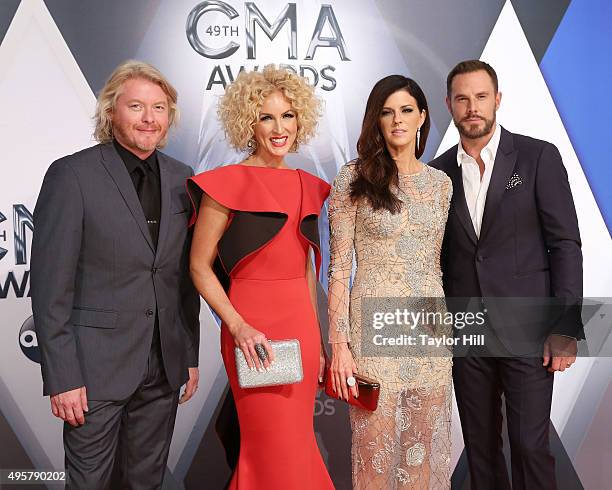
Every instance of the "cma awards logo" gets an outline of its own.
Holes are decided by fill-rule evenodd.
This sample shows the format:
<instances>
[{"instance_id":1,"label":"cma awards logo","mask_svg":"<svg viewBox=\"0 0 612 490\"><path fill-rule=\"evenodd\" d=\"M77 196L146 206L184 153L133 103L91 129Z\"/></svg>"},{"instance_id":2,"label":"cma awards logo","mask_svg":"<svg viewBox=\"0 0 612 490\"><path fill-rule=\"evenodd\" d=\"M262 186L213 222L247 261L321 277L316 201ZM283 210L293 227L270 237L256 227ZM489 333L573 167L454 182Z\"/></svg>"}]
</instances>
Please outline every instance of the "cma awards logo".
<instances>
[{"instance_id":1,"label":"cma awards logo","mask_svg":"<svg viewBox=\"0 0 612 490\"><path fill-rule=\"evenodd\" d=\"M27 237L34 229L32 213L22 204L14 204L12 207L13 225L12 235L8 235L8 230L2 227L9 221L6 216L0 211L0 265L4 265L9 259L8 248L9 236L13 237L14 265L0 279L0 301L7 300L21 299L30 297L29 282L30 272L28 268L28 260ZM19 343L24 355L33 362L40 363L40 354L33 319L30 315L23 324L19 332Z\"/></svg>"},{"instance_id":2,"label":"cma awards logo","mask_svg":"<svg viewBox=\"0 0 612 490\"><path fill-rule=\"evenodd\" d=\"M297 32L298 28L298 17L295 3L287 3L272 22L268 19L254 2L244 2L244 22L242 26L237 24L240 14L233 6L225 2L216 0L208 0L200 3L193 8L187 18L186 27L187 38L192 48L203 57L214 60L228 59L242 46L238 41L244 39L247 60L257 60L257 36L265 34L270 41L274 41L283 29L288 29L287 46L287 60L298 60ZM346 45L337 18L331 5L322 3L303 60L312 63L319 48L331 48L336 50L341 61L350 61ZM337 83L334 73L336 69L333 65L316 66L310 63L303 63L298 65L278 63L282 66L310 79L312 84L326 91L335 90ZM218 85L224 88L233 81L236 75L245 69L244 65L234 66L226 64L214 66L207 82L206 91L211 90L213 86Z\"/></svg>"},{"instance_id":3,"label":"cma awards logo","mask_svg":"<svg viewBox=\"0 0 612 490\"><path fill-rule=\"evenodd\" d=\"M14 262L16 270L9 270L4 277L0 276L0 300L5 300L13 296L17 298L30 297L29 284L29 280L30 272L27 268L28 264L27 241L28 232L31 233L34 228L32 213L22 204L13 204L13 231L12 236L13 240ZM4 223L8 221L4 214L0 211L0 266L8 259L7 255L9 250L3 247L9 240L9 236L6 229L2 229Z\"/></svg>"}]
</instances>

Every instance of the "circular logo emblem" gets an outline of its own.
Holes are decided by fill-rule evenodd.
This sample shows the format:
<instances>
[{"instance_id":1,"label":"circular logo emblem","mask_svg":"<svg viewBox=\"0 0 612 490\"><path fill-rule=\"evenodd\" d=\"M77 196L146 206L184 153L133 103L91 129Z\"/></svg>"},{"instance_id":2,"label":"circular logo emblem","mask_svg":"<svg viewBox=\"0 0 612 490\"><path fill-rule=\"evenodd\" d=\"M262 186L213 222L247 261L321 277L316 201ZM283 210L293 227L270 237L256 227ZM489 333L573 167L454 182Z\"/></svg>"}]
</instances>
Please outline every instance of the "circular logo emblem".
<instances>
[{"instance_id":1,"label":"circular logo emblem","mask_svg":"<svg viewBox=\"0 0 612 490\"><path fill-rule=\"evenodd\" d=\"M40 355L34 323L32 315L26 319L21 328L19 334L19 343L22 351L25 356L32 361L40 364Z\"/></svg>"}]
</instances>

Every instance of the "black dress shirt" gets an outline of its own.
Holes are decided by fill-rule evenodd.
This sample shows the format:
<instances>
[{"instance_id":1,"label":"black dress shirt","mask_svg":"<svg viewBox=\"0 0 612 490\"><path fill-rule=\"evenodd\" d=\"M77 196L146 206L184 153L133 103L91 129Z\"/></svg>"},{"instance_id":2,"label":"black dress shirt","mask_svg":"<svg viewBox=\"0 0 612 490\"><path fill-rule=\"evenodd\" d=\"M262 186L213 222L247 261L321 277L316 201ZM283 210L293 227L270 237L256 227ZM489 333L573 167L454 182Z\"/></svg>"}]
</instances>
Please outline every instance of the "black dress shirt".
<instances>
[{"instance_id":1,"label":"black dress shirt","mask_svg":"<svg viewBox=\"0 0 612 490\"><path fill-rule=\"evenodd\" d=\"M134 185L140 201L147 222L154 247L157 247L161 209L161 195L159 166L156 149L147 159L142 160L124 147L114 139L113 144L125 165ZM159 324L159 317L157 307L155 313L154 329L151 348L153 355L161 356L161 350Z\"/></svg>"},{"instance_id":2,"label":"black dress shirt","mask_svg":"<svg viewBox=\"0 0 612 490\"><path fill-rule=\"evenodd\" d=\"M142 160L114 139L113 143L126 167L136 190L146 219L154 246L156 247L159 233L159 226L161 214L161 198L159 165L157 157L157 150L144 160Z\"/></svg>"}]
</instances>

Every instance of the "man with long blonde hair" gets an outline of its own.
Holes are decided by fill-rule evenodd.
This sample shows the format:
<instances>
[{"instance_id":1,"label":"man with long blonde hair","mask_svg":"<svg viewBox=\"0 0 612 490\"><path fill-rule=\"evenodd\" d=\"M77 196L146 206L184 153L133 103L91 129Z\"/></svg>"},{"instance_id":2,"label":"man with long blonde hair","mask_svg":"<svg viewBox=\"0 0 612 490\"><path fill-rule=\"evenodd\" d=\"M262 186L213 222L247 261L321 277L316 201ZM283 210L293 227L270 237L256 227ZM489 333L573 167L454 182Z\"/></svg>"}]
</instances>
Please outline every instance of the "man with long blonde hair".
<instances>
[{"instance_id":1,"label":"man with long blonde hair","mask_svg":"<svg viewBox=\"0 0 612 490\"><path fill-rule=\"evenodd\" d=\"M177 92L156 68L140 61L127 61L116 68L99 94L95 117L95 136L99 144L53 162L46 174L34 212L35 226L32 247L32 305L40 349L44 395L49 395L53 414L64 421L64 442L68 488L109 488L114 466L119 470L124 488L161 488L178 404L192 398L198 384L199 299L188 275L188 205L184 181L193 174L192 169L157 150L166 144L168 129L177 121ZM186 383L185 391L179 401L179 388Z\"/></svg>"}]
</instances>

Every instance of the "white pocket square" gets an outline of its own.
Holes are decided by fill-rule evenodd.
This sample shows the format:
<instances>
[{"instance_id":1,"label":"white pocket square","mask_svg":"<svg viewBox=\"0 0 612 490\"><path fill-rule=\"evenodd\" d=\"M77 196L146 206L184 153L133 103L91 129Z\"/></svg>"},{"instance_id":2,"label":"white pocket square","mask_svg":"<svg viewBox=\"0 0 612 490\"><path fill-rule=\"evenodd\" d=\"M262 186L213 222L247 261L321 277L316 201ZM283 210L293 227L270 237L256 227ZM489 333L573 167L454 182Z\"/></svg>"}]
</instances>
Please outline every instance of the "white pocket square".
<instances>
[{"instance_id":1,"label":"white pocket square","mask_svg":"<svg viewBox=\"0 0 612 490\"><path fill-rule=\"evenodd\" d=\"M523 182L520 176L516 173L514 173L509 180L505 188L507 190L511 189L518 186L522 184Z\"/></svg>"}]
</instances>

